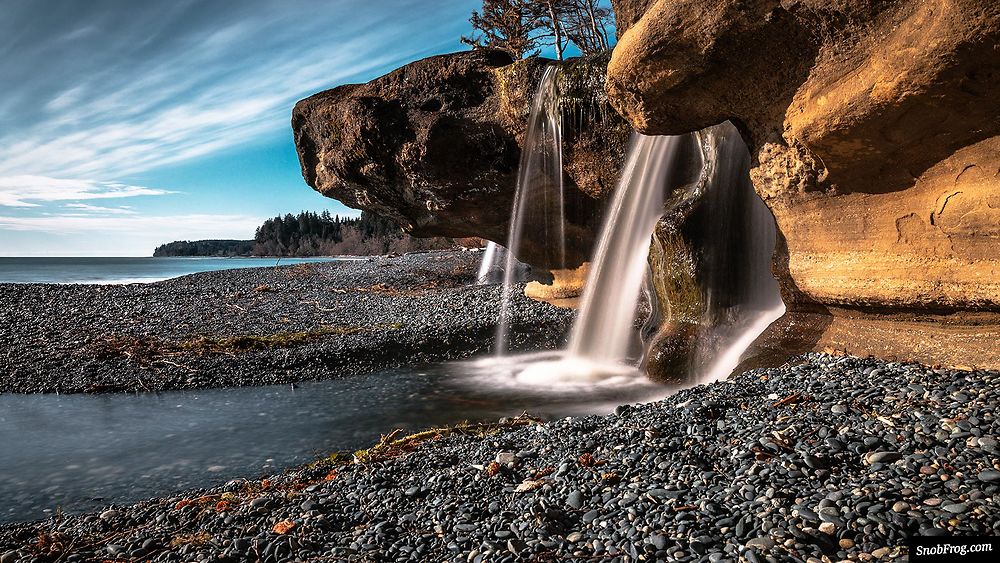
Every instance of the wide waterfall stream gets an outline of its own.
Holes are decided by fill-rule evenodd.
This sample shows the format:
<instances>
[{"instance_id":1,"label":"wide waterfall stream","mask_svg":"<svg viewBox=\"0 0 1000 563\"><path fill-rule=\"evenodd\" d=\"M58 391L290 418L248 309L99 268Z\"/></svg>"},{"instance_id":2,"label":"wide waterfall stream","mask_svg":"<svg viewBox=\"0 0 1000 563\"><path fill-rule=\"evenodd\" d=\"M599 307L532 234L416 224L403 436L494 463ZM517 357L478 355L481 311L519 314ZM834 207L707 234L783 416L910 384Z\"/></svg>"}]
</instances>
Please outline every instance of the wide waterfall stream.
<instances>
[{"instance_id":1,"label":"wide waterfall stream","mask_svg":"<svg viewBox=\"0 0 1000 563\"><path fill-rule=\"evenodd\" d=\"M634 320L647 267L650 234L662 213L667 183L674 168L680 137L657 137L637 136L633 143L622 177L608 211L587 281L585 293L570 340L568 355L606 364L626 361L633 340L631 326Z\"/></svg>"}]
</instances>

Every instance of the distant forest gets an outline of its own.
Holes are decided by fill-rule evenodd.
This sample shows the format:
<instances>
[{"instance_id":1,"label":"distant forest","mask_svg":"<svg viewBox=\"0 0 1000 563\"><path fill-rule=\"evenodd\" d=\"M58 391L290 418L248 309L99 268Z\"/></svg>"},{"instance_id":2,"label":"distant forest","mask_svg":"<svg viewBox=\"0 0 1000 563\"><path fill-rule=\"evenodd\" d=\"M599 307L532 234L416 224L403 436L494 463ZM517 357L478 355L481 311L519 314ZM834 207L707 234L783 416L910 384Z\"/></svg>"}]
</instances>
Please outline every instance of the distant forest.
<instances>
[{"instance_id":1,"label":"distant forest","mask_svg":"<svg viewBox=\"0 0 1000 563\"><path fill-rule=\"evenodd\" d=\"M344 255L378 255L410 252L421 250L440 250L468 246L482 246L482 239L419 238L408 235L392 221L366 211L358 218L341 217L327 212L317 213L304 211L296 215L289 214L268 219L257 229L254 240L220 240L176 241L156 247L154 257L210 256L214 257L265 256L302 257Z\"/></svg>"}]
</instances>

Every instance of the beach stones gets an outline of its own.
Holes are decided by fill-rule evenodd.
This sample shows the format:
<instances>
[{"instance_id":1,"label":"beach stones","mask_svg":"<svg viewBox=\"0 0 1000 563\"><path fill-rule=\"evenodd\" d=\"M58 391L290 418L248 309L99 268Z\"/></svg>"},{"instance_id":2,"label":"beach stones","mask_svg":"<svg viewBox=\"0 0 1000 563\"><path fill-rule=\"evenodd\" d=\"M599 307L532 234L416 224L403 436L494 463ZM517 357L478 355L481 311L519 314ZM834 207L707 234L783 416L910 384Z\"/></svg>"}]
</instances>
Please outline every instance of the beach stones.
<instances>
[{"instance_id":1,"label":"beach stones","mask_svg":"<svg viewBox=\"0 0 1000 563\"><path fill-rule=\"evenodd\" d=\"M981 481L988 483L1000 483L1000 471L994 470L987 470L979 473L977 478Z\"/></svg>"},{"instance_id":2,"label":"beach stones","mask_svg":"<svg viewBox=\"0 0 1000 563\"><path fill-rule=\"evenodd\" d=\"M516 454L512 452L501 452L496 454L495 459L496 462L502 465L509 465L514 464L517 460Z\"/></svg>"},{"instance_id":3,"label":"beach stones","mask_svg":"<svg viewBox=\"0 0 1000 563\"><path fill-rule=\"evenodd\" d=\"M203 560L224 552L234 560L260 557L262 561L363 558L392 561L513 561L552 556L558 559L760 561L790 559L803 561L862 560L902 543L909 534L995 534L994 506L999 472L988 464L982 440L968 443L962 432L982 438L1000 433L995 405L1000 404L1000 374L973 371L960 378L916 365L809 354L791 366L742 374L727 381L685 390L660 402L632 406L626 415L565 418L481 435L456 434L418 445L411 453L372 464L342 464L329 481L330 467L307 467L273 478L267 491L239 482L204 494L234 494L232 508L218 513L213 503L174 510L180 498L114 507L124 558L141 549L153 532L142 526L151 521L172 533L155 539L178 560ZM796 392L810 398L792 409L775 409L757 399L771 395L786 397ZM98 514L64 519L63 529L77 531L107 526ZM0 526L0 553L24 548ZM828 405L861 403L872 411L851 410L834 418ZM492 475L469 460L512 462ZM943 421L957 421L943 443L933 438ZM709 404L720 418L708 421L691 414ZM294 521L293 534L275 534L275 523ZM86 560L112 557L105 550L97 554L74 547ZM211 529L210 539L196 539L201 529ZM956 391L969 395L966 402L954 400ZM186 547L173 542L175 537L189 538ZM526 481L533 485L514 493Z\"/></svg>"},{"instance_id":4,"label":"beach stones","mask_svg":"<svg viewBox=\"0 0 1000 563\"><path fill-rule=\"evenodd\" d=\"M871 452L865 455L864 458L865 463L869 465L880 463L886 464L895 462L902 459L903 455L899 452L887 451L877 451L875 452Z\"/></svg>"},{"instance_id":5,"label":"beach stones","mask_svg":"<svg viewBox=\"0 0 1000 563\"><path fill-rule=\"evenodd\" d=\"M566 504L572 508L577 509L582 508L584 500L582 492L578 491L572 491L567 497Z\"/></svg>"}]
</instances>

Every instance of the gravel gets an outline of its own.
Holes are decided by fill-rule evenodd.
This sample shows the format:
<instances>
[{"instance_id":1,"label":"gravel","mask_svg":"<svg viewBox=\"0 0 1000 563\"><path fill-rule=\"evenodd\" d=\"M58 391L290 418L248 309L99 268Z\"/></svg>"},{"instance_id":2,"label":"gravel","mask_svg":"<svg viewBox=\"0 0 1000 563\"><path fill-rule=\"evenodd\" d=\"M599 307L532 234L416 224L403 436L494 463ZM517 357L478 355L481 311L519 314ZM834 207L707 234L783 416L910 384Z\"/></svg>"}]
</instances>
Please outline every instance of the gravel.
<instances>
[{"instance_id":1,"label":"gravel","mask_svg":"<svg viewBox=\"0 0 1000 563\"><path fill-rule=\"evenodd\" d=\"M371 561L490 561L599 559L613 561L793 561L894 559L905 556L905 538L910 535L1000 535L999 461L991 448L999 434L1000 372L968 372L813 353L776 369L757 370L720 382L682 391L660 402L619 408L616 414L512 425L480 434L455 434L425 442L404 456L361 463L322 462L262 481L234 482L214 490L194 491L92 514L0 528L0 557L32 561L144 558L156 561L288 561L317 559ZM833 404L850 405L846 412L832 413ZM823 463L806 463L807 455Z\"/></svg>"},{"instance_id":2,"label":"gravel","mask_svg":"<svg viewBox=\"0 0 1000 563\"><path fill-rule=\"evenodd\" d=\"M481 256L479 252L433 252L392 257L200 273L152 284L102 285L0 284L0 378L0 393L144 391L275 384L340 377L388 368L461 358L486 351L492 346L501 289L496 285L472 285ZM573 313L525 298L520 292L514 292L513 349L554 348L565 339Z\"/></svg>"}]
</instances>

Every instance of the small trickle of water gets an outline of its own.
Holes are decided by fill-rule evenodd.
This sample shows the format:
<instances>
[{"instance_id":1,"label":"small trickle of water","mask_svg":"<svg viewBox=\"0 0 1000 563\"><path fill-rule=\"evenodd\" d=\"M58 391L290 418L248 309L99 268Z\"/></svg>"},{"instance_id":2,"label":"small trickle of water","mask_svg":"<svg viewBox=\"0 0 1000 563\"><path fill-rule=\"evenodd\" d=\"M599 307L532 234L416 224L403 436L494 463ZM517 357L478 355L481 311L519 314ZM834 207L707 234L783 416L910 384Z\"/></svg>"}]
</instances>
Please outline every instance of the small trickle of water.
<instances>
[{"instance_id":1,"label":"small trickle of water","mask_svg":"<svg viewBox=\"0 0 1000 563\"><path fill-rule=\"evenodd\" d=\"M517 283L517 254L522 251L526 232L530 229L531 236L542 239L531 241L536 247L554 249L558 254L553 261L565 266L565 227L562 152L562 119L556 80L559 67L549 66L544 73L532 103L519 169L518 181L512 209L504 272L504 280L496 340L496 355L504 355L509 348L508 337L512 314L511 299Z\"/></svg>"}]
</instances>

